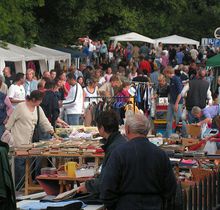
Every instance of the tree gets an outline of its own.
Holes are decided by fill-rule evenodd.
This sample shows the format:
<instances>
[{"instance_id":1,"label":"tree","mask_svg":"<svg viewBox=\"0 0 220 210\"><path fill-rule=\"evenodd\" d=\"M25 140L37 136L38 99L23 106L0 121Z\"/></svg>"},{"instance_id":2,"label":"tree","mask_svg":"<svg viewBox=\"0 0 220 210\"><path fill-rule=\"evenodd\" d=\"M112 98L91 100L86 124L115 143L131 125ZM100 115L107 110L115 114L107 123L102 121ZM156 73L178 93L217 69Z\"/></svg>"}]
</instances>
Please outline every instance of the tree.
<instances>
[{"instance_id":1,"label":"tree","mask_svg":"<svg viewBox=\"0 0 220 210\"><path fill-rule=\"evenodd\" d=\"M0 35L0 39L9 42L23 46L34 42L36 39L38 35L38 28L33 11L34 8L39 6L39 2L42 6L43 4L43 0L34 1L30 0L2 0L0 3L0 27L1 31Z\"/></svg>"},{"instance_id":2,"label":"tree","mask_svg":"<svg viewBox=\"0 0 220 210\"><path fill-rule=\"evenodd\" d=\"M201 37L213 37L213 33L215 28L219 27L220 17L220 2L217 0L133 0L77 0L67 0L63 1L57 0L2 0L0 3L0 39L20 45L29 45L33 43L38 43L49 46L64 46L72 44L76 42L78 38L83 36L88 35L93 39L106 39L110 36L116 35L133 31L148 36L152 38L156 38L173 34L177 34L199 40Z\"/></svg>"},{"instance_id":3,"label":"tree","mask_svg":"<svg viewBox=\"0 0 220 210\"><path fill-rule=\"evenodd\" d=\"M130 30L137 30L137 20L136 11L130 9L124 5L123 7L121 0L115 0L113 4L111 1L103 0L92 0L88 1L84 0L79 1L75 0L69 0L63 1L56 0L52 1L46 1L44 7L39 9L38 12L39 16L38 19L40 23L40 40L48 43L48 40L52 45L59 44L63 45L67 44L71 44L78 38L82 36L88 35L94 38L106 38L110 35L129 31Z\"/></svg>"}]
</instances>

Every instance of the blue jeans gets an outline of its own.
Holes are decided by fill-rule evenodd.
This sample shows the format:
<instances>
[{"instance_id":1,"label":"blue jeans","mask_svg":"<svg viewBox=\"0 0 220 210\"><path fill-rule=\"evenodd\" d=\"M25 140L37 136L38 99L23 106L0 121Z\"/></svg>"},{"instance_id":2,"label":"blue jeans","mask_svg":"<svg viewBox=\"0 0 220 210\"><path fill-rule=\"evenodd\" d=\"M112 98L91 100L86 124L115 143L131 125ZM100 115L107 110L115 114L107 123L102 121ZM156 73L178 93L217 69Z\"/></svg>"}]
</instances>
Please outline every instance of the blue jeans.
<instances>
[{"instance_id":1,"label":"blue jeans","mask_svg":"<svg viewBox=\"0 0 220 210\"><path fill-rule=\"evenodd\" d=\"M18 192L19 191L23 188L25 180L25 167L26 159L24 158L16 157L15 160L15 188ZM38 158L33 158L29 159L30 163L30 169L29 167L30 173L30 175L32 179L39 175L40 175L41 171L41 163L44 158L42 157L36 157Z\"/></svg>"},{"instance_id":2,"label":"blue jeans","mask_svg":"<svg viewBox=\"0 0 220 210\"><path fill-rule=\"evenodd\" d=\"M80 125L80 118L81 114L67 114L67 123L70 125Z\"/></svg>"},{"instance_id":3,"label":"blue jeans","mask_svg":"<svg viewBox=\"0 0 220 210\"><path fill-rule=\"evenodd\" d=\"M173 119L175 117L176 124L178 124L181 118L182 110L182 104L179 104L178 106L178 110L176 113L174 110L174 104L169 104L168 106L167 117L166 121L167 121L166 131L164 135L165 138L169 138L170 137L172 133L172 129Z\"/></svg>"},{"instance_id":4,"label":"blue jeans","mask_svg":"<svg viewBox=\"0 0 220 210\"><path fill-rule=\"evenodd\" d=\"M15 182L16 190L18 190L23 186L25 179L25 158L17 158L16 156L15 161Z\"/></svg>"}]
</instances>

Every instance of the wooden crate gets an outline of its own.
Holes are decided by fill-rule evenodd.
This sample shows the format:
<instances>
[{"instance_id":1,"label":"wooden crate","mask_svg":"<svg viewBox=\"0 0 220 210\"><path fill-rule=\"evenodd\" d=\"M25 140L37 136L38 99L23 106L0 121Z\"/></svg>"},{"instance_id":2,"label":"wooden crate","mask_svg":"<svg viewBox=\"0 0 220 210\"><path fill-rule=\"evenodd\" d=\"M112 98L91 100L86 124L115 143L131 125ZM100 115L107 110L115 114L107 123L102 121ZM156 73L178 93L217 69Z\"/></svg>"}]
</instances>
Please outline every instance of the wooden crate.
<instances>
[{"instance_id":1,"label":"wooden crate","mask_svg":"<svg viewBox=\"0 0 220 210\"><path fill-rule=\"evenodd\" d=\"M208 177L209 175L213 173L214 172L210 169L198 168L192 168L191 170L193 179L194 181L199 182L201 179L201 181L204 180L205 177L209 178Z\"/></svg>"}]
</instances>

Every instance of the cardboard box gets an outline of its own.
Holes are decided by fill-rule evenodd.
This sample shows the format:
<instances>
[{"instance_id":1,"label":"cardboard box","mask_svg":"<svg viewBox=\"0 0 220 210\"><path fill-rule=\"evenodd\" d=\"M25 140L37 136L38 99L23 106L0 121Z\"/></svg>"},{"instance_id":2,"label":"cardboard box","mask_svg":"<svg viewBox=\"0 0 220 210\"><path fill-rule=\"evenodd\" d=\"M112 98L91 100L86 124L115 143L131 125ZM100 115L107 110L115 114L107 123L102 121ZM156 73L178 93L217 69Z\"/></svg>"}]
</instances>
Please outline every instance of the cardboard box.
<instances>
[{"instance_id":1,"label":"cardboard box","mask_svg":"<svg viewBox=\"0 0 220 210\"><path fill-rule=\"evenodd\" d=\"M200 126L193 124L187 124L186 126L187 132L191 137L196 138L200 136L201 134L201 126Z\"/></svg>"}]
</instances>

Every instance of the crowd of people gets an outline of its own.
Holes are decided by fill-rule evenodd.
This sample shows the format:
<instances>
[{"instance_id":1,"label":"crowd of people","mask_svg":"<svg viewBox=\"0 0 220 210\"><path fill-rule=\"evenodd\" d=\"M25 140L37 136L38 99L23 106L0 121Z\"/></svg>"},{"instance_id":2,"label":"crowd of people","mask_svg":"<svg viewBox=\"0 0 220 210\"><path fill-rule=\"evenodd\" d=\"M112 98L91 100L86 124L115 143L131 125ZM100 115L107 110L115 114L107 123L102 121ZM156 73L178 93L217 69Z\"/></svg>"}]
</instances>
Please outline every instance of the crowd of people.
<instances>
[{"instance_id":1,"label":"crowd of people","mask_svg":"<svg viewBox=\"0 0 220 210\"><path fill-rule=\"evenodd\" d=\"M167 118L167 128L164 136L169 138L173 131L173 118L175 117L176 125L182 120L182 135L186 136L185 124L194 122L195 118L191 113L192 107L197 106L203 109L208 105L213 105L219 95L220 78L218 81L217 88L211 91L211 85L214 77L212 70L206 72L205 65L206 58L218 53L218 49L212 47L196 49L192 46L184 45L175 46L171 45L165 46L161 43L156 47L154 47L145 43L139 47L128 42L124 47L119 42L115 47L113 42L107 47L104 41L99 42L85 41L83 46L90 48L87 60L89 64L81 63L77 69L73 64L67 69L64 65L63 69L57 62L54 69L44 71L41 76L34 68L27 69L26 76L22 73L13 74L8 66L3 69L3 75L0 75L1 109L1 115L0 136L4 133L6 121L14 109L21 103L27 101L33 91L37 94L36 90L44 94L40 105L46 117L53 127L84 124L87 125L94 125L96 114L99 110L114 109L121 115L121 123L123 123L124 113L127 105L133 106L135 110L140 109L153 120L156 116L156 105L159 99L168 97L169 99ZM43 138L49 138L48 134L41 133ZM187 111L187 118L181 115ZM34 124L31 125L33 131Z\"/></svg>"},{"instance_id":2,"label":"crowd of people","mask_svg":"<svg viewBox=\"0 0 220 210\"><path fill-rule=\"evenodd\" d=\"M156 106L160 98L168 98L167 119L165 137L170 137L173 132L173 119L178 124L182 122L181 136L187 137L186 124L195 122L198 126L207 125L214 127L219 127L220 123L218 116L220 112L219 105L220 77L214 91L210 88L214 78L212 70L206 71L205 66L206 58L216 54L217 50L211 47L205 50L186 45L172 46L174 45L165 46L161 43L156 47L146 45L134 46L129 42L123 47L119 42L115 48L113 42L108 48L104 41L94 43L87 40L82 51L87 55L85 62L80 64L78 68L72 64L68 69L57 64L55 69L43 71L42 76L32 68L28 68L26 74L20 73L12 74L10 67L5 67L0 78L0 137L15 147L20 147L40 139L50 139L54 134L56 127L65 127L83 124L89 126L97 126L100 134L104 139L104 145L105 157L99 178L88 181L80 187L79 191L97 193L108 209L143 209L148 207L154 209L161 209L163 198L169 198L175 193L176 183L169 161L165 153L147 141L146 136L153 128L149 121L156 118ZM24 173L24 159L16 158L16 175L17 183ZM119 124L125 124L126 138L119 133Z\"/></svg>"}]
</instances>

